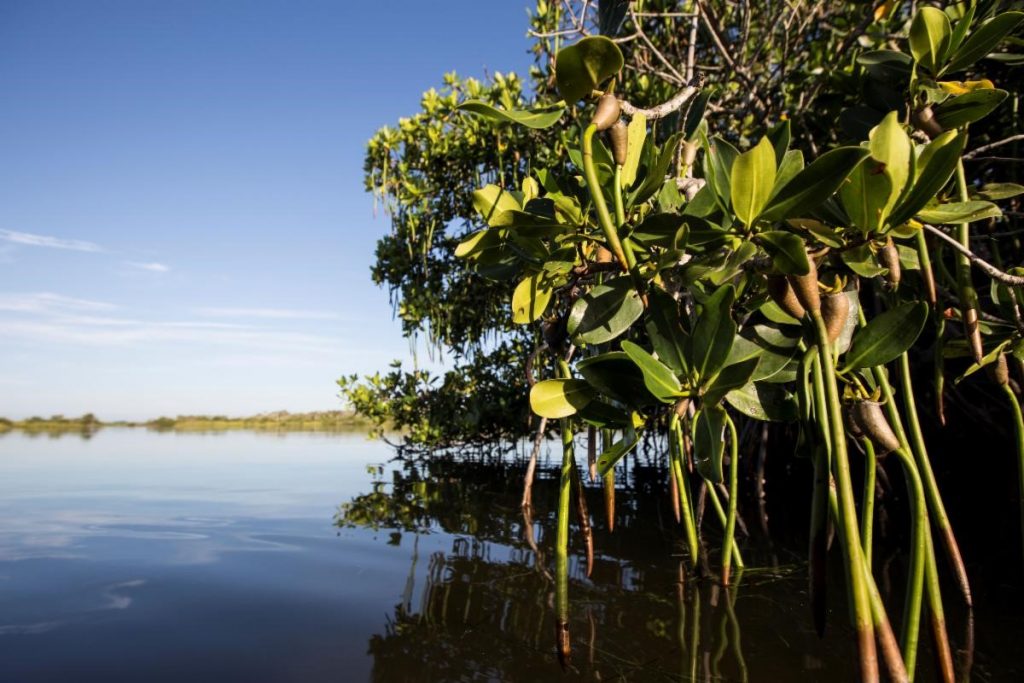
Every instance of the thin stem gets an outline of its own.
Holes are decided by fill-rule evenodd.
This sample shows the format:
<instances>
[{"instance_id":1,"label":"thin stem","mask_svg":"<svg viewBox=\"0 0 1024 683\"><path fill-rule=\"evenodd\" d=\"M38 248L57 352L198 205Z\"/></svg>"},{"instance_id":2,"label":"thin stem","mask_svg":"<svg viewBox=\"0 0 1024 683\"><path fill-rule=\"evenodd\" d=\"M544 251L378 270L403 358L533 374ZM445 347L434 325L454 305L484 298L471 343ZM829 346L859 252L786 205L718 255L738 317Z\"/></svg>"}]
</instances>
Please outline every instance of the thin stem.
<instances>
[{"instance_id":1,"label":"thin stem","mask_svg":"<svg viewBox=\"0 0 1024 683\"><path fill-rule=\"evenodd\" d=\"M682 431L678 416L674 415L670 422L670 451L673 476L677 482L677 488L679 493L680 511L686 532L692 566L696 568L699 561L699 552L700 548L693 511L689 481L687 469L683 466L682 457L684 452Z\"/></svg>"},{"instance_id":2,"label":"thin stem","mask_svg":"<svg viewBox=\"0 0 1024 683\"><path fill-rule=\"evenodd\" d=\"M734 539L738 500L738 435L734 424L730 417L726 414L726 423L729 432L730 442L729 489L729 498L725 529L725 542L731 547L735 545ZM722 582L724 586L728 586L732 552L724 552L722 560Z\"/></svg>"},{"instance_id":3,"label":"thin stem","mask_svg":"<svg viewBox=\"0 0 1024 683\"><path fill-rule=\"evenodd\" d=\"M865 452L865 463L864 486L862 494L861 523L860 527L864 551L865 563L869 570L872 566L872 557L874 510L876 479L877 460L873 444L868 438L864 438L862 442Z\"/></svg>"},{"instance_id":4,"label":"thin stem","mask_svg":"<svg viewBox=\"0 0 1024 683\"><path fill-rule=\"evenodd\" d=\"M571 650L569 632L568 565L568 544L572 470L575 466L574 456L573 437L570 419L561 419L563 455L559 491L555 554L556 576L555 598L556 608L556 645L560 663L564 669L568 664Z\"/></svg>"},{"instance_id":5,"label":"thin stem","mask_svg":"<svg viewBox=\"0 0 1024 683\"><path fill-rule=\"evenodd\" d=\"M866 682L878 680L878 664L875 643L874 625L867 585L866 572L857 522L857 516L839 395L826 325L819 310L811 314L816 329L818 346L825 383L828 414L825 418L828 422L832 438L833 464L837 482L840 513L840 536L848 569L855 624L857 632L861 679Z\"/></svg>"},{"instance_id":6,"label":"thin stem","mask_svg":"<svg viewBox=\"0 0 1024 683\"><path fill-rule=\"evenodd\" d=\"M932 628L933 638L941 676L941 680L945 683L954 683L954 670L950 645L946 627L933 540L930 528L926 527L925 532L927 550L925 572L925 583ZM972 619L970 607L968 613L968 619Z\"/></svg>"},{"instance_id":7,"label":"thin stem","mask_svg":"<svg viewBox=\"0 0 1024 683\"><path fill-rule=\"evenodd\" d=\"M596 131L596 126L590 123L584 131L582 138L582 155L585 179L589 188L603 233L610 249L619 261L621 266L624 271L628 270L628 264L615 226L610 215L604 195L597 176L593 161L593 136Z\"/></svg>"},{"instance_id":8,"label":"thin stem","mask_svg":"<svg viewBox=\"0 0 1024 683\"><path fill-rule=\"evenodd\" d=\"M902 651L906 669L912 682L915 670L918 644L927 546L926 535L928 522L926 501L920 477L912 456L903 448L894 451L905 471L913 512L911 524L912 540L910 559L910 566L901 633Z\"/></svg>"},{"instance_id":9,"label":"thin stem","mask_svg":"<svg viewBox=\"0 0 1024 683\"><path fill-rule=\"evenodd\" d=\"M704 488L708 497L711 501L717 516L724 529L727 524L726 512L719 499L716 491L713 485L708 484ZM745 567L736 542L734 538L730 544L732 551L732 561L740 568Z\"/></svg>"},{"instance_id":10,"label":"thin stem","mask_svg":"<svg viewBox=\"0 0 1024 683\"><path fill-rule=\"evenodd\" d=\"M980 363L983 355L978 318L979 302L977 293L971 281L970 265L971 261L968 256L961 252L957 254L956 267L957 283L965 333L976 362ZM956 171L956 183L959 195L960 201L968 201L969 197L967 188L963 163L959 160ZM969 223L961 223L958 227L958 240L963 249L969 250Z\"/></svg>"},{"instance_id":11,"label":"thin stem","mask_svg":"<svg viewBox=\"0 0 1024 683\"><path fill-rule=\"evenodd\" d=\"M1014 421L1016 446L1017 451L1020 500L1020 514L1022 541L1024 541L1024 418L1022 414L1020 404L1009 384L1003 384L1002 388L1007 396L1007 400L1010 405Z\"/></svg>"},{"instance_id":12,"label":"thin stem","mask_svg":"<svg viewBox=\"0 0 1024 683\"><path fill-rule=\"evenodd\" d=\"M1008 274L979 257L962 242L963 237L962 226L968 224L961 224L960 241L951 237L941 230L925 223L924 229L930 233L937 236L954 248L958 255L958 259L966 259L992 278L1011 286L1019 287L1024 286L1024 277ZM923 237L922 233L918 232L919 236ZM922 262L922 270L925 264Z\"/></svg>"},{"instance_id":13,"label":"thin stem","mask_svg":"<svg viewBox=\"0 0 1024 683\"><path fill-rule=\"evenodd\" d=\"M918 417L911 377L908 354L904 352L899 359L899 371L901 384L902 398L910 429L912 451L920 473L927 497L930 510L934 516L936 524L943 535L945 545L964 598L968 606L972 605L973 601L969 582L958 544L955 537L931 466ZM902 429L901 424L896 432L901 441L905 440L906 435L900 436ZM886 391L887 380L882 391ZM891 397L891 388L887 391Z\"/></svg>"}]
</instances>

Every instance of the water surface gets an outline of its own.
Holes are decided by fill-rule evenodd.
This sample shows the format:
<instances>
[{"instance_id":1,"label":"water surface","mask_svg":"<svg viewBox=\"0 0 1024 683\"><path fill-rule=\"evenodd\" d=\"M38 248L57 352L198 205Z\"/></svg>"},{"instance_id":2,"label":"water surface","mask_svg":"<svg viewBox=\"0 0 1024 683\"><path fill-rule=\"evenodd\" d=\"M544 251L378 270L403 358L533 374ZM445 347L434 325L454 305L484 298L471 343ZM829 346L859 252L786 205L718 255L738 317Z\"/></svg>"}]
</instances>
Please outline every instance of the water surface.
<instances>
[{"instance_id":1,"label":"water surface","mask_svg":"<svg viewBox=\"0 0 1024 683\"><path fill-rule=\"evenodd\" d=\"M680 534L667 515L656 477L641 464L622 474L615 534L606 531L599 489L588 490L599 549L592 578L587 579L577 538L571 568L573 659L564 673L554 656L549 534L555 491L553 472L541 468L535 521L528 535L517 506L523 467L508 461L467 458L419 463L393 462L390 448L357 435L224 433L206 436L107 428L88 439L7 434L0 444L0 681L235 681L660 680L853 681L854 669L836 559L829 629L823 640L809 626L801 548L748 543L752 569L728 592L708 581L680 583ZM974 680L1021 680L1021 655L1013 646L1022 631L1018 600L976 616L977 645L971 674ZM952 609L951 633L958 648L964 645L963 619ZM932 673L928 644L924 645L920 681ZM902 581L900 558L890 571L895 586Z\"/></svg>"}]
</instances>

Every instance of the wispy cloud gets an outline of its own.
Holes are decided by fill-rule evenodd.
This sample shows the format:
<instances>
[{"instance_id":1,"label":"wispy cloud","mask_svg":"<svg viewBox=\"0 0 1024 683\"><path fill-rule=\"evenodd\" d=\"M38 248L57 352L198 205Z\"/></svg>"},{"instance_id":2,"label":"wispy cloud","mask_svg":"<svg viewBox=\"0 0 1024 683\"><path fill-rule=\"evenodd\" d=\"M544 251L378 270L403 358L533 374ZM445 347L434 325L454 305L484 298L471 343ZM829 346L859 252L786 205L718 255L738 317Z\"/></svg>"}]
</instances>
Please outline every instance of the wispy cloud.
<instances>
[{"instance_id":1,"label":"wispy cloud","mask_svg":"<svg viewBox=\"0 0 1024 683\"><path fill-rule=\"evenodd\" d=\"M196 310L199 315L211 317L239 318L309 320L326 320L339 318L339 314L328 311L293 309L261 308L205 307Z\"/></svg>"},{"instance_id":2,"label":"wispy cloud","mask_svg":"<svg viewBox=\"0 0 1024 683\"><path fill-rule=\"evenodd\" d=\"M170 271L170 267L162 263L156 262L139 262L127 261L126 265L142 270L157 273L165 273Z\"/></svg>"},{"instance_id":3,"label":"wispy cloud","mask_svg":"<svg viewBox=\"0 0 1024 683\"><path fill-rule=\"evenodd\" d=\"M113 304L65 296L47 292L40 293L0 293L0 311L4 311L24 313L53 313L90 312L111 310L117 308Z\"/></svg>"},{"instance_id":4,"label":"wispy cloud","mask_svg":"<svg viewBox=\"0 0 1024 683\"><path fill-rule=\"evenodd\" d=\"M0 239L16 244L87 252L102 252L103 248L94 243L81 240L67 239L51 236L16 231L4 229L0 229Z\"/></svg>"}]
</instances>

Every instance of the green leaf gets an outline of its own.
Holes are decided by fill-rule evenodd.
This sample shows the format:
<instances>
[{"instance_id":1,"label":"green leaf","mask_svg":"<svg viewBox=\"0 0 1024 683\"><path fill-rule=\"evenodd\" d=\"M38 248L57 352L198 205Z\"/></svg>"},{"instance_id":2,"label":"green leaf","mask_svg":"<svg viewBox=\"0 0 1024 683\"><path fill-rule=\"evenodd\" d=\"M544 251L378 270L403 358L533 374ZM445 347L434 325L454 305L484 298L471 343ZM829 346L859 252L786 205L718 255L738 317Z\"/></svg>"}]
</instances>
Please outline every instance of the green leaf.
<instances>
[{"instance_id":1,"label":"green leaf","mask_svg":"<svg viewBox=\"0 0 1024 683\"><path fill-rule=\"evenodd\" d=\"M937 72L939 65L939 61L945 53L952 31L948 17L940 10L930 7L924 7L919 10L912 20L910 31L910 49L916 61L933 73Z\"/></svg>"},{"instance_id":2,"label":"green leaf","mask_svg":"<svg viewBox=\"0 0 1024 683\"><path fill-rule=\"evenodd\" d=\"M998 206L986 201L969 201L944 204L923 209L916 214L917 218L923 222L940 224L967 223L994 217L1000 217L1002 213Z\"/></svg>"},{"instance_id":3,"label":"green leaf","mask_svg":"<svg viewBox=\"0 0 1024 683\"><path fill-rule=\"evenodd\" d=\"M728 213L730 209L731 200L730 179L732 166L739 155L738 151L727 141L719 137L715 137L707 140L704 159L704 170L705 178L715 195L717 201L722 210Z\"/></svg>"},{"instance_id":4,"label":"green leaf","mask_svg":"<svg viewBox=\"0 0 1024 683\"><path fill-rule=\"evenodd\" d=\"M585 407L594 397L594 391L586 381L577 379L551 379L538 382L530 389L530 405L533 412L542 417L553 419L568 417Z\"/></svg>"},{"instance_id":5,"label":"green leaf","mask_svg":"<svg viewBox=\"0 0 1024 683\"><path fill-rule=\"evenodd\" d=\"M753 357L725 367L718 375L712 384L706 390L703 398L705 406L717 404L731 391L747 384L753 376L760 362L760 357Z\"/></svg>"},{"instance_id":6,"label":"green leaf","mask_svg":"<svg viewBox=\"0 0 1024 683\"><path fill-rule=\"evenodd\" d=\"M853 272L862 277L869 278L882 274L886 272L886 268L879 265L877 258L871 249L869 244L865 244L841 251L841 259Z\"/></svg>"},{"instance_id":7,"label":"green leaf","mask_svg":"<svg viewBox=\"0 0 1024 683\"><path fill-rule=\"evenodd\" d=\"M595 399L577 412L577 416L586 423L600 428L615 429L622 429L632 426L630 415L627 411L601 400Z\"/></svg>"},{"instance_id":8,"label":"green leaf","mask_svg":"<svg viewBox=\"0 0 1024 683\"><path fill-rule=\"evenodd\" d=\"M635 182L647 132L646 127L646 118L642 113L637 113L632 118L627 128L627 138L628 144L626 161L621 170L620 175L623 188L629 188Z\"/></svg>"},{"instance_id":9,"label":"green leaf","mask_svg":"<svg viewBox=\"0 0 1024 683\"><path fill-rule=\"evenodd\" d=\"M963 15L957 22L953 29L949 43L946 51L945 58L948 61L962 45L973 20L976 9L976 6L972 2L964 11ZM943 73L949 70L949 64L941 70Z\"/></svg>"},{"instance_id":10,"label":"green leaf","mask_svg":"<svg viewBox=\"0 0 1024 683\"><path fill-rule=\"evenodd\" d=\"M704 116L707 105L713 93L713 88L705 88L698 93L693 99L689 105L682 128L684 139L691 140L696 132Z\"/></svg>"},{"instance_id":11,"label":"green leaf","mask_svg":"<svg viewBox=\"0 0 1024 683\"><path fill-rule=\"evenodd\" d=\"M615 339L628 329L643 313L643 304L629 277L620 276L605 284L597 285L589 292L577 300L570 311L567 326L568 332L577 344L601 344Z\"/></svg>"},{"instance_id":12,"label":"green leaf","mask_svg":"<svg viewBox=\"0 0 1024 683\"><path fill-rule=\"evenodd\" d=\"M678 376L687 374L689 365L686 355L687 336L680 322L678 303L670 295L659 288L652 288L648 294L649 302L645 327L658 358L670 368Z\"/></svg>"},{"instance_id":13,"label":"green leaf","mask_svg":"<svg viewBox=\"0 0 1024 683\"><path fill-rule=\"evenodd\" d=\"M975 29L969 36L960 48L956 50L947 66L943 69L943 73L952 73L966 68L993 51L1004 38L1018 26L1024 19L1024 13L1017 11L1001 13Z\"/></svg>"},{"instance_id":14,"label":"green leaf","mask_svg":"<svg viewBox=\"0 0 1024 683\"><path fill-rule=\"evenodd\" d=\"M759 382L752 382L738 389L733 390L726 395L726 401L736 409L748 416L761 421L771 421L786 422L795 421L798 416L797 405L793 397L782 385Z\"/></svg>"},{"instance_id":15,"label":"green leaf","mask_svg":"<svg viewBox=\"0 0 1024 683\"><path fill-rule=\"evenodd\" d=\"M646 387L643 374L625 352L616 351L585 358L577 363L576 368L587 382L602 395L632 406L639 407L653 404L655 400Z\"/></svg>"},{"instance_id":16,"label":"green leaf","mask_svg":"<svg viewBox=\"0 0 1024 683\"><path fill-rule=\"evenodd\" d=\"M773 267L781 274L806 275L809 271L809 265L804 241L798 236L792 233L784 231L768 231L757 234L755 238L762 243L773 259Z\"/></svg>"},{"instance_id":17,"label":"green leaf","mask_svg":"<svg viewBox=\"0 0 1024 683\"><path fill-rule=\"evenodd\" d=\"M907 221L931 201L946 184L956 168L966 139L964 133L949 137L944 134L930 143L922 154L922 160L927 159L921 172L910 191L889 217L888 223L893 226L898 226Z\"/></svg>"},{"instance_id":18,"label":"green leaf","mask_svg":"<svg viewBox=\"0 0 1024 683\"><path fill-rule=\"evenodd\" d=\"M630 341L623 341L621 345L622 349L638 367L643 374L645 386L651 394L664 403L673 403L682 396L682 388L674 373L665 365L640 346Z\"/></svg>"},{"instance_id":19,"label":"green leaf","mask_svg":"<svg viewBox=\"0 0 1024 683\"><path fill-rule=\"evenodd\" d=\"M724 446L724 435L726 412L722 407L716 405L703 408L695 415L693 428L694 434L694 448L693 453L697 469L703 478L712 483L719 483L723 480L722 465Z\"/></svg>"},{"instance_id":20,"label":"green leaf","mask_svg":"<svg viewBox=\"0 0 1024 683\"><path fill-rule=\"evenodd\" d=\"M781 191L805 166L803 154L800 150L790 150L785 153L781 159L772 191L771 197L768 203L770 207L777 192Z\"/></svg>"},{"instance_id":21,"label":"green leaf","mask_svg":"<svg viewBox=\"0 0 1024 683\"><path fill-rule=\"evenodd\" d=\"M543 273L537 273L526 278L517 285L512 295L512 318L514 323L521 324L528 324L541 317L549 304L552 294L552 288L546 283Z\"/></svg>"},{"instance_id":22,"label":"green leaf","mask_svg":"<svg viewBox=\"0 0 1024 683\"><path fill-rule=\"evenodd\" d=\"M623 438L614 444L600 455L597 460L597 467L599 475L603 477L626 455L636 446L639 441L640 435L632 429L627 429Z\"/></svg>"},{"instance_id":23,"label":"green leaf","mask_svg":"<svg viewBox=\"0 0 1024 683\"><path fill-rule=\"evenodd\" d=\"M641 185L629 198L629 204L634 205L644 202L658 192L661 188L672 164L675 160L677 148L682 138L681 133L675 133L666 140L659 152L655 164L650 168Z\"/></svg>"},{"instance_id":24,"label":"green leaf","mask_svg":"<svg viewBox=\"0 0 1024 683\"><path fill-rule=\"evenodd\" d=\"M730 190L732 205L737 217L745 226L750 226L759 215L769 200L775 182L776 170L775 152L771 142L767 137L763 137L757 145L739 156L732 165L730 176Z\"/></svg>"},{"instance_id":25,"label":"green leaf","mask_svg":"<svg viewBox=\"0 0 1024 683\"><path fill-rule=\"evenodd\" d=\"M506 110L500 109L480 100L469 100L459 105L457 109L476 114L495 121L516 123L532 129L543 129L554 125L561 117L565 110L563 105L558 105L530 110Z\"/></svg>"},{"instance_id":26,"label":"green leaf","mask_svg":"<svg viewBox=\"0 0 1024 683\"><path fill-rule=\"evenodd\" d=\"M892 185L890 191L889 197L882 210L884 215L888 215L903 192L910 178L913 149L910 139L899 122L897 112L893 111L886 115L882 122L870 132L869 150L871 157L884 164Z\"/></svg>"},{"instance_id":27,"label":"green leaf","mask_svg":"<svg viewBox=\"0 0 1024 683\"><path fill-rule=\"evenodd\" d=\"M983 89L969 92L947 100L933 109L936 122L945 130L958 128L981 119L995 109L1008 95L1007 91L996 89Z\"/></svg>"},{"instance_id":28,"label":"green leaf","mask_svg":"<svg viewBox=\"0 0 1024 683\"><path fill-rule=\"evenodd\" d=\"M735 297L735 289L730 285L724 285L715 290L704 303L690 339L690 351L688 355L692 360L693 367L702 385L708 384L723 366L729 354L736 331L736 325L731 316L731 307Z\"/></svg>"},{"instance_id":29,"label":"green leaf","mask_svg":"<svg viewBox=\"0 0 1024 683\"><path fill-rule=\"evenodd\" d=\"M853 224L865 234L879 231L885 220L885 210L892 192L892 180L884 164L868 157L851 172L846 183L840 189L841 201Z\"/></svg>"},{"instance_id":30,"label":"green leaf","mask_svg":"<svg viewBox=\"0 0 1024 683\"><path fill-rule=\"evenodd\" d=\"M772 144L776 160L780 162L783 160L789 148L791 137L791 126L788 118L776 124L768 131L767 136Z\"/></svg>"},{"instance_id":31,"label":"green leaf","mask_svg":"<svg viewBox=\"0 0 1024 683\"><path fill-rule=\"evenodd\" d=\"M558 51L555 65L557 89L566 103L572 104L587 96L604 81L619 72L623 65L623 55L618 46L609 38L602 36L590 36Z\"/></svg>"},{"instance_id":32,"label":"green leaf","mask_svg":"<svg viewBox=\"0 0 1024 683\"><path fill-rule=\"evenodd\" d=\"M989 183L982 186L977 192L977 196L985 200L991 200L989 201L1008 199L1019 195L1024 194L1024 186L1014 183Z\"/></svg>"},{"instance_id":33,"label":"green leaf","mask_svg":"<svg viewBox=\"0 0 1024 683\"><path fill-rule=\"evenodd\" d=\"M911 347L920 334L928 318L928 304L922 301L901 304L871 320L865 327L858 329L853 338L851 346L844 359L844 371L883 365L893 360Z\"/></svg>"},{"instance_id":34,"label":"green leaf","mask_svg":"<svg viewBox=\"0 0 1024 683\"><path fill-rule=\"evenodd\" d=\"M816 208L837 190L853 169L868 156L868 151L860 147L846 146L827 152L801 171L774 194L763 214L767 220L779 220L787 218L807 217Z\"/></svg>"},{"instance_id":35,"label":"green leaf","mask_svg":"<svg viewBox=\"0 0 1024 683\"><path fill-rule=\"evenodd\" d=\"M489 225L491 221L499 216L502 212L522 209L520 203L512 194L493 184L489 184L473 192L472 199L473 206Z\"/></svg>"}]
</instances>

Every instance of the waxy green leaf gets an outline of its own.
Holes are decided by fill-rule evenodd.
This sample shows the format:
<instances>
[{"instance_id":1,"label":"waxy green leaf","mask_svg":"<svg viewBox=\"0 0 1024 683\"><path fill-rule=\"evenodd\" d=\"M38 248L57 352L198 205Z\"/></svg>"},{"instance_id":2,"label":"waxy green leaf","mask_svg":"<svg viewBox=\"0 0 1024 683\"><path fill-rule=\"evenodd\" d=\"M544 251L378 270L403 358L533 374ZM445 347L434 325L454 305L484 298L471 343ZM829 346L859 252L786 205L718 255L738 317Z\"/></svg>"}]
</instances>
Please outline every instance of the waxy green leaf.
<instances>
[{"instance_id":1,"label":"waxy green leaf","mask_svg":"<svg viewBox=\"0 0 1024 683\"><path fill-rule=\"evenodd\" d=\"M944 130L948 130L961 127L979 120L987 115L1008 97L1007 91L996 89L983 89L972 91L950 99L935 107L934 112L935 120Z\"/></svg>"},{"instance_id":2,"label":"waxy green leaf","mask_svg":"<svg viewBox=\"0 0 1024 683\"><path fill-rule=\"evenodd\" d=\"M530 389L530 405L533 412L542 417L553 419L569 417L587 405L595 396L594 390L586 381L577 379L551 379L538 382Z\"/></svg>"},{"instance_id":3,"label":"waxy green leaf","mask_svg":"<svg viewBox=\"0 0 1024 683\"><path fill-rule=\"evenodd\" d=\"M916 217L923 222L941 224L967 223L994 217L1000 217L1002 213L998 206L990 202L984 201L968 201L964 202L950 203L927 208L918 212Z\"/></svg>"},{"instance_id":4,"label":"waxy green leaf","mask_svg":"<svg viewBox=\"0 0 1024 683\"><path fill-rule=\"evenodd\" d=\"M769 137L762 137L759 143L751 149L737 157L732 166L730 176L730 192L733 209L738 219L746 226L752 225L769 200L775 183L776 171L775 151Z\"/></svg>"},{"instance_id":5,"label":"waxy green leaf","mask_svg":"<svg viewBox=\"0 0 1024 683\"><path fill-rule=\"evenodd\" d=\"M756 238L765 248L772 257L775 270L782 274L805 275L809 272L810 267L804 242L798 235L784 231L769 231L756 234Z\"/></svg>"},{"instance_id":6,"label":"waxy green leaf","mask_svg":"<svg viewBox=\"0 0 1024 683\"><path fill-rule=\"evenodd\" d=\"M620 276L605 284L597 285L589 292L577 300L570 311L567 327L569 333L576 343L589 344L601 344L615 339L627 330L643 313L643 304L629 277Z\"/></svg>"},{"instance_id":7,"label":"waxy green leaf","mask_svg":"<svg viewBox=\"0 0 1024 683\"><path fill-rule=\"evenodd\" d=\"M725 443L724 438L726 411L721 407L716 405L705 407L696 414L693 427L694 445L693 454L697 469L703 478L712 483L719 483L723 480L722 463Z\"/></svg>"},{"instance_id":8,"label":"waxy green leaf","mask_svg":"<svg viewBox=\"0 0 1024 683\"><path fill-rule=\"evenodd\" d=\"M780 220L786 218L805 218L837 190L855 167L868 156L868 151L860 147L847 146L835 149L826 153L807 166L781 188L776 191L764 212L764 217L769 220Z\"/></svg>"},{"instance_id":9,"label":"waxy green leaf","mask_svg":"<svg viewBox=\"0 0 1024 683\"><path fill-rule=\"evenodd\" d=\"M614 444L600 455L597 460L597 467L599 475L603 477L611 470L612 470L619 460L630 452L636 446L639 441L640 435L632 429L627 429L622 439Z\"/></svg>"},{"instance_id":10,"label":"waxy green leaf","mask_svg":"<svg viewBox=\"0 0 1024 683\"><path fill-rule=\"evenodd\" d=\"M943 73L952 73L966 68L993 51L1003 39L1011 33L1024 19L1024 12L1014 11L1002 13L994 17L974 30L953 54Z\"/></svg>"},{"instance_id":11,"label":"waxy green leaf","mask_svg":"<svg viewBox=\"0 0 1024 683\"><path fill-rule=\"evenodd\" d=\"M603 82L620 71L623 65L623 55L618 46L609 38L602 36L590 36L557 51L555 67L557 89L567 104L572 104L587 96Z\"/></svg>"},{"instance_id":12,"label":"waxy green leaf","mask_svg":"<svg viewBox=\"0 0 1024 683\"><path fill-rule=\"evenodd\" d=\"M512 301L512 318L514 323L521 324L528 324L541 317L549 304L553 291L546 281L543 273L537 273L526 278L519 283L513 292Z\"/></svg>"},{"instance_id":13,"label":"waxy green leaf","mask_svg":"<svg viewBox=\"0 0 1024 683\"><path fill-rule=\"evenodd\" d=\"M952 30L948 17L941 10L931 7L920 8L912 21L909 35L911 52L917 62L933 73L937 72L951 36Z\"/></svg>"},{"instance_id":14,"label":"waxy green leaf","mask_svg":"<svg viewBox=\"0 0 1024 683\"><path fill-rule=\"evenodd\" d=\"M564 105L558 105L530 110L504 110L479 100L469 100L456 107L460 110L476 114L495 121L515 123L533 129L543 129L554 125L561 117L565 110Z\"/></svg>"},{"instance_id":15,"label":"waxy green leaf","mask_svg":"<svg viewBox=\"0 0 1024 683\"><path fill-rule=\"evenodd\" d=\"M731 316L731 307L735 297L735 289L730 285L725 285L718 288L705 302L702 307L690 339L690 351L688 355L692 360L693 368L697 374L701 385L707 385L721 369L729 355L736 332L736 325Z\"/></svg>"},{"instance_id":16,"label":"waxy green leaf","mask_svg":"<svg viewBox=\"0 0 1024 683\"><path fill-rule=\"evenodd\" d=\"M673 371L640 346L630 341L623 341L621 345L622 349L643 373L644 381L646 387L650 393L663 403L675 403L683 394L681 386Z\"/></svg>"},{"instance_id":17,"label":"waxy green leaf","mask_svg":"<svg viewBox=\"0 0 1024 683\"><path fill-rule=\"evenodd\" d=\"M844 371L883 365L893 360L909 349L919 336L928 318L928 304L922 301L901 304L871 320L866 326L857 330L843 362Z\"/></svg>"}]
</instances>

